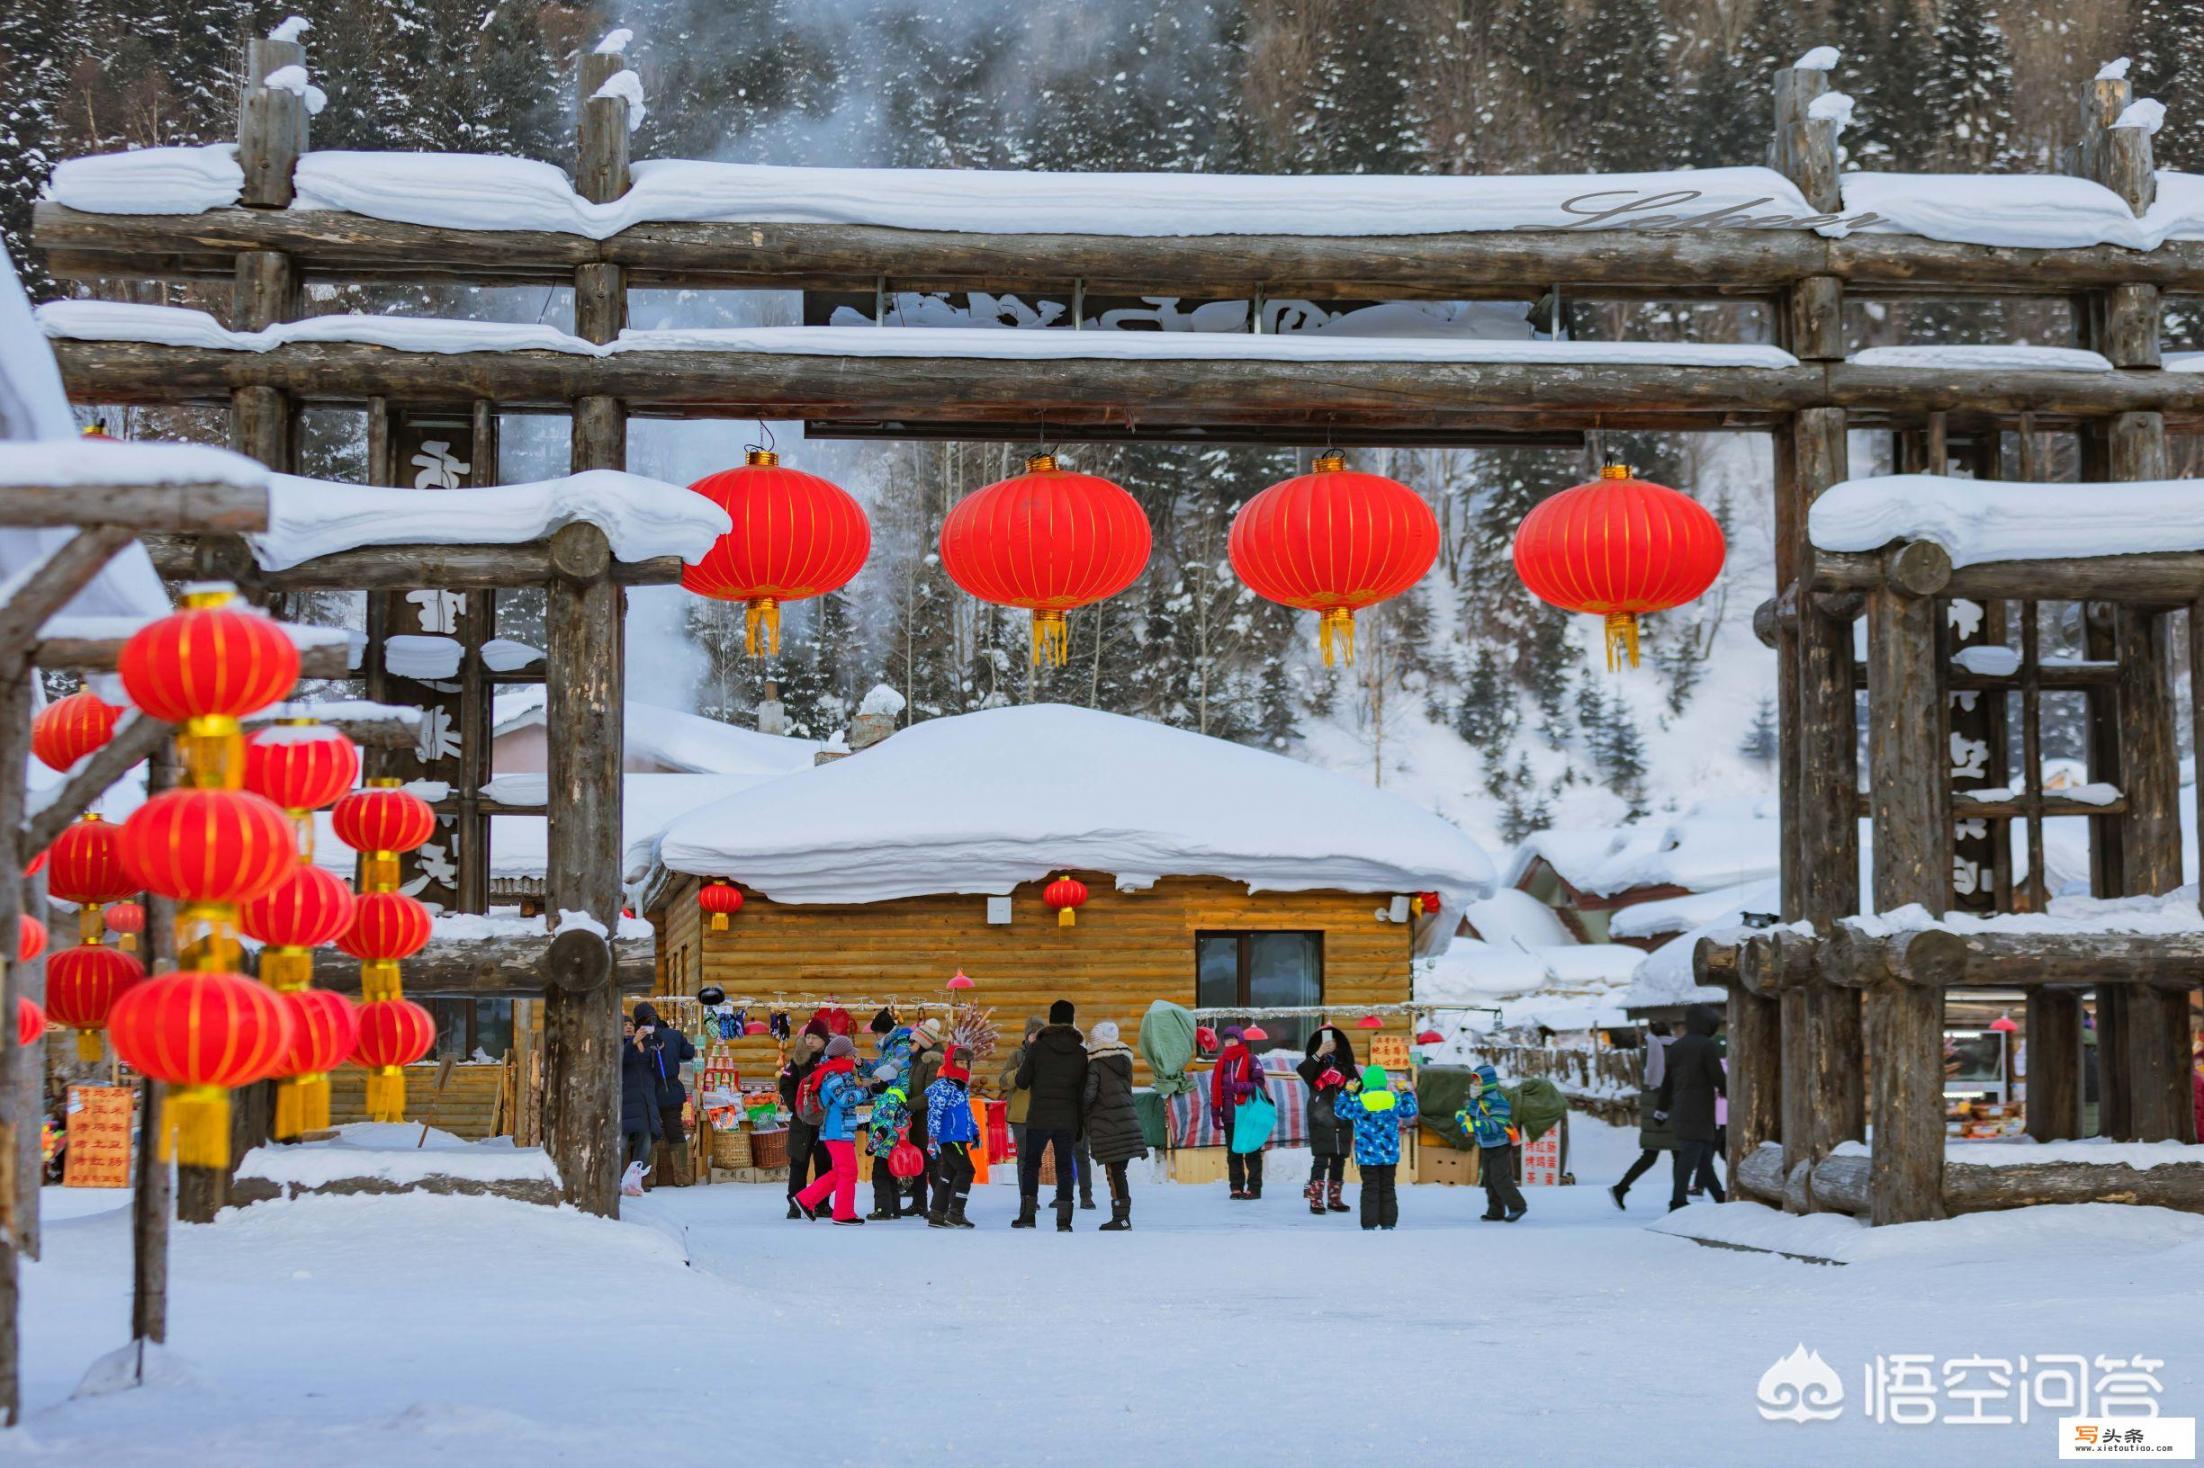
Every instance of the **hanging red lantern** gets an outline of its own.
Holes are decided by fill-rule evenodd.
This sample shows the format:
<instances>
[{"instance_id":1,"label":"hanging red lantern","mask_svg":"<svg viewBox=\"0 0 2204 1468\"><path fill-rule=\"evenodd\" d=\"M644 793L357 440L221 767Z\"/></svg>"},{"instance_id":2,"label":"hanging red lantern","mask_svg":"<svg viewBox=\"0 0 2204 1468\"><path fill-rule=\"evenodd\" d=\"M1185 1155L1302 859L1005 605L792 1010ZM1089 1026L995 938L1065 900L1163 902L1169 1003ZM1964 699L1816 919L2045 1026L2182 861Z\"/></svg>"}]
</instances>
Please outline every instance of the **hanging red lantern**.
<instances>
[{"instance_id":1,"label":"hanging red lantern","mask_svg":"<svg viewBox=\"0 0 2204 1468\"><path fill-rule=\"evenodd\" d=\"M362 999L373 1001L396 998L400 991L399 962L425 948L432 934L432 917L427 908L417 900L399 892L369 892L354 898L352 923L336 940L342 950L361 961Z\"/></svg>"},{"instance_id":2,"label":"hanging red lantern","mask_svg":"<svg viewBox=\"0 0 2204 1468\"><path fill-rule=\"evenodd\" d=\"M100 944L87 944L58 950L47 962L47 1009L50 1020L76 1031L77 1056L86 1063L96 1063L102 1056L101 1031L105 1029L117 999L146 978L144 966L134 956Z\"/></svg>"},{"instance_id":3,"label":"hanging red lantern","mask_svg":"<svg viewBox=\"0 0 2204 1468\"><path fill-rule=\"evenodd\" d=\"M1426 915L1436 915L1443 905L1441 895L1434 891L1418 893L1416 903L1421 912Z\"/></svg>"},{"instance_id":4,"label":"hanging red lantern","mask_svg":"<svg viewBox=\"0 0 2204 1468\"><path fill-rule=\"evenodd\" d=\"M123 851L135 886L193 905L234 905L248 902L274 888L296 864L296 846L284 812L264 798L239 789L181 788L161 792L135 811L123 827Z\"/></svg>"},{"instance_id":5,"label":"hanging red lantern","mask_svg":"<svg viewBox=\"0 0 2204 1468\"><path fill-rule=\"evenodd\" d=\"M768 1034L770 1028L767 1022L762 1020L750 1020L745 1022L743 1033L747 1036L758 1036Z\"/></svg>"},{"instance_id":6,"label":"hanging red lantern","mask_svg":"<svg viewBox=\"0 0 2204 1468\"><path fill-rule=\"evenodd\" d=\"M127 868L123 828L107 822L95 813L86 815L63 830L48 850L48 892L55 899L93 906L116 901L140 890L140 884Z\"/></svg>"},{"instance_id":7,"label":"hanging red lantern","mask_svg":"<svg viewBox=\"0 0 2204 1468\"><path fill-rule=\"evenodd\" d=\"M1430 570L1439 549L1439 528L1431 507L1413 489L1384 476L1346 469L1342 455L1328 452L1315 459L1310 472L1272 485L1248 501L1237 513L1228 538L1228 554L1235 571L1246 585L1271 602L1321 613L1320 640L1325 665L1334 663L1336 642L1347 663L1354 662L1354 612L1409 590Z\"/></svg>"},{"instance_id":8,"label":"hanging red lantern","mask_svg":"<svg viewBox=\"0 0 2204 1468\"><path fill-rule=\"evenodd\" d=\"M28 915L18 917L18 963L28 964L37 960L45 951L49 937L47 927L43 921Z\"/></svg>"},{"instance_id":9,"label":"hanging red lantern","mask_svg":"<svg viewBox=\"0 0 2204 1468\"><path fill-rule=\"evenodd\" d=\"M1544 501L1527 514L1516 531L1513 552L1517 573L1536 597L1565 610L1604 615L1607 667L1615 671L1624 656L1632 668L1639 664L1638 616L1687 603L1704 593L1720 573L1725 559L1724 535L1710 511L1673 488L1634 478L1625 465L1608 465L1597 480L1571 487Z\"/></svg>"},{"instance_id":10,"label":"hanging red lantern","mask_svg":"<svg viewBox=\"0 0 2204 1468\"><path fill-rule=\"evenodd\" d=\"M54 701L38 714L32 724L32 750L39 760L55 771L67 771L80 760L105 745L112 737L122 710L86 689Z\"/></svg>"},{"instance_id":11,"label":"hanging red lantern","mask_svg":"<svg viewBox=\"0 0 2204 1468\"><path fill-rule=\"evenodd\" d=\"M436 819L432 806L418 796L402 788L396 779L381 778L337 801L332 813L332 826L339 839L363 855L361 883L364 890L387 890L397 884L399 854L420 847L434 834Z\"/></svg>"},{"instance_id":12,"label":"hanging red lantern","mask_svg":"<svg viewBox=\"0 0 2204 1468\"><path fill-rule=\"evenodd\" d=\"M305 988L312 980L313 965L312 949L335 941L353 925L356 900L341 879L305 861L297 861L271 890L243 905L238 919L241 931L264 944L257 970L262 981L281 992Z\"/></svg>"},{"instance_id":13,"label":"hanging red lantern","mask_svg":"<svg viewBox=\"0 0 2204 1468\"><path fill-rule=\"evenodd\" d=\"M290 1009L293 1025L293 1042L280 1067L272 1132L278 1140L289 1140L330 1125L328 1073L353 1055L359 1039L358 1009L350 999L329 990L308 989L280 993L280 1001Z\"/></svg>"},{"instance_id":14,"label":"hanging red lantern","mask_svg":"<svg viewBox=\"0 0 2204 1468\"><path fill-rule=\"evenodd\" d=\"M870 551L870 528L861 506L844 490L822 478L781 465L772 450L753 449L742 466L706 476L689 487L728 511L734 528L717 539L701 560L684 568L680 584L695 595L746 603L746 646L752 657L778 653L780 604L827 594L846 584L863 565Z\"/></svg>"},{"instance_id":15,"label":"hanging red lantern","mask_svg":"<svg viewBox=\"0 0 2204 1468\"><path fill-rule=\"evenodd\" d=\"M240 719L277 701L296 684L299 668L299 651L284 630L260 612L236 603L232 587L210 586L187 592L184 608L141 629L126 642L118 658L118 670L131 700L148 716L182 727L186 778L192 785L236 787L242 775Z\"/></svg>"},{"instance_id":16,"label":"hanging red lantern","mask_svg":"<svg viewBox=\"0 0 2204 1468\"><path fill-rule=\"evenodd\" d=\"M104 915L104 924L107 930L119 935L121 948L125 951L135 951L138 936L144 930L145 914L143 906L135 901L121 901L106 907Z\"/></svg>"},{"instance_id":17,"label":"hanging red lantern","mask_svg":"<svg viewBox=\"0 0 2204 1468\"><path fill-rule=\"evenodd\" d=\"M1029 456L1024 472L979 489L958 502L945 518L939 541L942 568L959 587L980 600L1028 610L1032 616L1032 662L1062 666L1069 657L1067 611L1123 592L1143 572L1152 548L1152 531L1137 499L1108 479L1061 468L1052 454Z\"/></svg>"},{"instance_id":18,"label":"hanging red lantern","mask_svg":"<svg viewBox=\"0 0 2204 1468\"><path fill-rule=\"evenodd\" d=\"M313 834L311 812L331 805L351 789L361 771L357 745L340 731L309 718L287 718L254 732L246 741L244 757L244 787L272 801L291 815L302 854L311 853Z\"/></svg>"},{"instance_id":19,"label":"hanging red lantern","mask_svg":"<svg viewBox=\"0 0 2204 1468\"><path fill-rule=\"evenodd\" d=\"M47 1027L47 1016L43 1008L35 1001L25 996L18 996L17 1034L19 1047L28 1047L41 1039Z\"/></svg>"},{"instance_id":20,"label":"hanging red lantern","mask_svg":"<svg viewBox=\"0 0 2204 1468\"><path fill-rule=\"evenodd\" d=\"M1089 890L1085 884L1067 873L1044 887L1043 898L1046 905L1057 912L1059 927L1076 926L1076 910L1088 900Z\"/></svg>"},{"instance_id":21,"label":"hanging red lantern","mask_svg":"<svg viewBox=\"0 0 2204 1468\"><path fill-rule=\"evenodd\" d=\"M403 1068L424 1057L435 1044L434 1018L421 1005L398 997L363 1003L357 1010L358 1036L350 1059L369 1071L366 1087L366 1107L370 1121L404 1121L405 1083Z\"/></svg>"},{"instance_id":22,"label":"hanging red lantern","mask_svg":"<svg viewBox=\"0 0 2204 1468\"><path fill-rule=\"evenodd\" d=\"M133 986L116 1001L109 1022L119 1056L133 1068L168 1085L159 1155L174 1158L186 1166L226 1167L230 1159L230 1090L274 1075L294 1043L292 1014L275 993L258 983L234 973L196 970L169 973Z\"/></svg>"},{"instance_id":23,"label":"hanging red lantern","mask_svg":"<svg viewBox=\"0 0 2204 1468\"><path fill-rule=\"evenodd\" d=\"M703 883L698 892L699 908L710 915L709 928L714 931L725 931L729 925L729 917L743 908L745 900L744 894L731 884L718 879Z\"/></svg>"}]
</instances>

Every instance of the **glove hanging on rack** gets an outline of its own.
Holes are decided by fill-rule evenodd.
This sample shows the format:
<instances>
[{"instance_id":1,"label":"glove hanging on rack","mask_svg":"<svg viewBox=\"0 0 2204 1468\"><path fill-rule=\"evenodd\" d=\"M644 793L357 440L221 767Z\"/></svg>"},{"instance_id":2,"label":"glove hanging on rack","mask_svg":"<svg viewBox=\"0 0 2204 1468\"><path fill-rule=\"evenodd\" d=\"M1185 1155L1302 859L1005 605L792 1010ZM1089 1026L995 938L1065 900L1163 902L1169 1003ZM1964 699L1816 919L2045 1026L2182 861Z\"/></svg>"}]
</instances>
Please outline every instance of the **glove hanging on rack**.
<instances>
[{"instance_id":1,"label":"glove hanging on rack","mask_svg":"<svg viewBox=\"0 0 2204 1468\"><path fill-rule=\"evenodd\" d=\"M769 1031L773 1038L784 1042L791 1038L792 1033L788 1014L783 1011L777 1011L770 1014Z\"/></svg>"}]
</instances>

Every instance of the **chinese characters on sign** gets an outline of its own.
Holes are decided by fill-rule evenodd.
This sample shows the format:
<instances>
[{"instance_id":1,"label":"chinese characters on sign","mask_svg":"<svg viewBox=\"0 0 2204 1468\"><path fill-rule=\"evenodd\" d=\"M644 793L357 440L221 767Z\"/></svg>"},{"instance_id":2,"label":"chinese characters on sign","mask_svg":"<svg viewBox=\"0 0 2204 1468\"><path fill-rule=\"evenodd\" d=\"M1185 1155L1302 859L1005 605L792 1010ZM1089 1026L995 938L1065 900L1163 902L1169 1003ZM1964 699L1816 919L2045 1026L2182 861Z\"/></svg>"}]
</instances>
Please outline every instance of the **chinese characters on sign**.
<instances>
[{"instance_id":1,"label":"chinese characters on sign","mask_svg":"<svg viewBox=\"0 0 2204 1468\"><path fill-rule=\"evenodd\" d=\"M134 1091L130 1088L109 1086L70 1086L67 1098L67 1150L65 1156L63 1186L82 1188L118 1188L130 1186Z\"/></svg>"},{"instance_id":2,"label":"chinese characters on sign","mask_svg":"<svg viewBox=\"0 0 2204 1468\"><path fill-rule=\"evenodd\" d=\"M2075 1354L1937 1357L1928 1353L1875 1354L1861 1369L1860 1415L1882 1424L1992 1426L2071 1418L2136 1420L2158 1418L2163 1360L2139 1354L2131 1357ZM1760 1416L1770 1421L1826 1421L1842 1416L1847 1406L1843 1379L1838 1370L1801 1344L1762 1374L1757 1393Z\"/></svg>"}]
</instances>

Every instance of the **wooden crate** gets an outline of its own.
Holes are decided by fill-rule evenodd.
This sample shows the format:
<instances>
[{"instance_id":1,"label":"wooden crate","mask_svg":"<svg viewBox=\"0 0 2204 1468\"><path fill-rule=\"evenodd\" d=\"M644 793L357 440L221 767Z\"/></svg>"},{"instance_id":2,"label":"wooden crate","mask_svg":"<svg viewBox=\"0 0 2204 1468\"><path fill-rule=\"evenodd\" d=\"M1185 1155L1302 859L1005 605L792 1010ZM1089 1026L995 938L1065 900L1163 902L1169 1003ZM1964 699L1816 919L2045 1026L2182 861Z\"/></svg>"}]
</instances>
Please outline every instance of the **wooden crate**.
<instances>
[{"instance_id":1,"label":"wooden crate","mask_svg":"<svg viewBox=\"0 0 2204 1468\"><path fill-rule=\"evenodd\" d=\"M1475 1149L1459 1152L1443 1142L1435 1141L1419 1147L1413 1177L1419 1183L1471 1186L1480 1184L1480 1153Z\"/></svg>"}]
</instances>

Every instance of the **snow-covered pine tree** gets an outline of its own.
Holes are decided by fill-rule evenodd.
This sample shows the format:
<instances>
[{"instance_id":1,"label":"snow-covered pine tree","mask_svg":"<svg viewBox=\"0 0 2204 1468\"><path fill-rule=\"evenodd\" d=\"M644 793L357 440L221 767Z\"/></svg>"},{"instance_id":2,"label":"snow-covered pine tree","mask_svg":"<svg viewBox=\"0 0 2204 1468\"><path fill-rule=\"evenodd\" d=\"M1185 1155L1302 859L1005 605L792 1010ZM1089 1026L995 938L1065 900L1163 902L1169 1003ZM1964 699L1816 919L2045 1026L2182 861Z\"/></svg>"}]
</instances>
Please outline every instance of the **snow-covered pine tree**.
<instances>
[{"instance_id":1,"label":"snow-covered pine tree","mask_svg":"<svg viewBox=\"0 0 2204 1468\"><path fill-rule=\"evenodd\" d=\"M1754 717L1739 745L1739 753L1746 758L1762 764L1772 764L1779 753L1776 711L1773 699L1764 696L1757 705Z\"/></svg>"},{"instance_id":2,"label":"snow-covered pine tree","mask_svg":"<svg viewBox=\"0 0 2204 1468\"><path fill-rule=\"evenodd\" d=\"M1992 172L2015 168L2021 161L2013 112L2013 67L2009 43L1988 0L1946 0L1935 30L1943 134L1937 164L1955 171Z\"/></svg>"},{"instance_id":3,"label":"snow-covered pine tree","mask_svg":"<svg viewBox=\"0 0 2204 1468\"><path fill-rule=\"evenodd\" d=\"M2134 61L2131 77L2136 97L2154 97L2167 106L2163 127L2152 139L2153 158L2159 167L2188 171L2204 170L2204 0L2137 0L2132 8L2128 53Z\"/></svg>"},{"instance_id":4,"label":"snow-covered pine tree","mask_svg":"<svg viewBox=\"0 0 2204 1468\"><path fill-rule=\"evenodd\" d=\"M1595 171L1618 172L1659 168L1671 162L1675 151L1678 114L1671 95L1668 54L1673 38L1664 20L1659 0L1594 0L1580 29L1569 75L1577 92L1576 139L1583 166Z\"/></svg>"}]
</instances>

